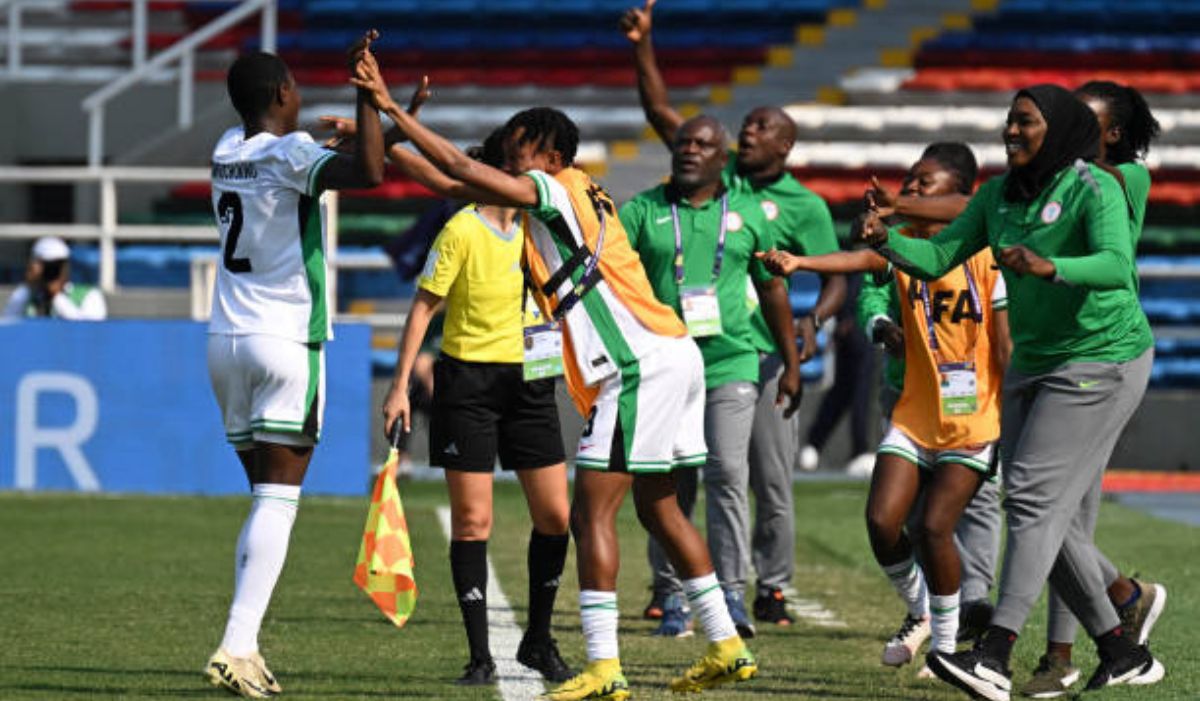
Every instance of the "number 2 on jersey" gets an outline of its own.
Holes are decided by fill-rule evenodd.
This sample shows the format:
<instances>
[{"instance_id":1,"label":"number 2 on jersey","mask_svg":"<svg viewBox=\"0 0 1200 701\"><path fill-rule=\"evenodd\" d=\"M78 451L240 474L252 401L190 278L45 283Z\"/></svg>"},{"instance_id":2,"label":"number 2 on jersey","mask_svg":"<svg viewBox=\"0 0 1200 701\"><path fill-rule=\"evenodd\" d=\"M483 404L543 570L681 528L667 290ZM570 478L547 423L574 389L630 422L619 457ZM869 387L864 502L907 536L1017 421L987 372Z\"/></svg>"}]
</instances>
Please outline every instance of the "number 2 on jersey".
<instances>
[{"instance_id":1,"label":"number 2 on jersey","mask_svg":"<svg viewBox=\"0 0 1200 701\"><path fill-rule=\"evenodd\" d=\"M217 213L221 225L227 227L225 243L223 251L223 263L225 268L232 273L238 273L251 272L252 268L250 258L235 258L234 255L243 224L242 204L239 195L233 192L224 192L217 202Z\"/></svg>"}]
</instances>

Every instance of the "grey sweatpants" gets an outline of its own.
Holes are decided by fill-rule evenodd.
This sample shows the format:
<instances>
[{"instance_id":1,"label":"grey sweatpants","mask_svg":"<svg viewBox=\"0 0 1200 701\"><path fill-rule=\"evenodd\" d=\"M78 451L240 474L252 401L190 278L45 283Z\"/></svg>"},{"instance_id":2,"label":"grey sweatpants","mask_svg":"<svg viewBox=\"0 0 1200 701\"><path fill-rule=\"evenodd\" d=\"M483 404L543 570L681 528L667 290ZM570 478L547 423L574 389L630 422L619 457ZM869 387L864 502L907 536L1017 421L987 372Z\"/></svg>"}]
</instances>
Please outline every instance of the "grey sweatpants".
<instances>
[{"instance_id":1,"label":"grey sweatpants","mask_svg":"<svg viewBox=\"0 0 1200 701\"><path fill-rule=\"evenodd\" d=\"M984 481L964 511L955 527L955 542L959 552L961 568L960 596L963 603L988 599L994 581L1000 546L1001 530L1000 485L995 481ZM885 383L880 392L881 411L886 425L900 394Z\"/></svg>"},{"instance_id":2,"label":"grey sweatpants","mask_svg":"<svg viewBox=\"0 0 1200 701\"><path fill-rule=\"evenodd\" d=\"M1067 605L1051 585L1049 592L1048 606L1047 639L1051 642L1070 644L1074 642L1079 622L1071 613ZM1081 510L1085 519L1090 523L1093 535L1098 517L1101 499L1101 483L1097 482L1081 504ZM1103 553L1096 549L1096 557L1099 564L1106 589L1120 576L1119 570Z\"/></svg>"},{"instance_id":3,"label":"grey sweatpants","mask_svg":"<svg viewBox=\"0 0 1200 701\"><path fill-rule=\"evenodd\" d=\"M795 521L793 483L793 465L799 449L798 415L784 419L782 407L775 406L779 378L785 367L779 354L762 354L760 361L759 395L753 418L753 427L750 439L749 466L750 487L755 497L755 512L751 547L752 559L759 586L767 588L785 588L791 583L795 567Z\"/></svg>"},{"instance_id":4,"label":"grey sweatpants","mask_svg":"<svg viewBox=\"0 0 1200 701\"><path fill-rule=\"evenodd\" d=\"M747 577L750 541L748 488L749 474L748 454L752 421L758 396L757 386L748 382L731 382L707 390L705 413L705 438L708 449L708 458L703 468L706 504L707 542L718 580L724 589L741 595L744 591ZM682 593L682 586L658 542L652 536L648 543L648 558L653 572L655 590L664 593ZM695 470L679 470L677 474L677 495L681 509L690 519L696 500L697 475Z\"/></svg>"},{"instance_id":5,"label":"grey sweatpants","mask_svg":"<svg viewBox=\"0 0 1200 701\"><path fill-rule=\"evenodd\" d=\"M1107 596L1106 584L1093 540L1095 517L1084 508L1085 499L1098 488L1104 469L1121 432L1143 397L1152 365L1153 349L1149 349L1135 359L1121 363L1070 363L1042 375L1026 375L1010 369L1004 380L1001 433L1008 538L1001 577L1000 596L991 623L1019 633L1048 579L1093 638L1119 626L1119 619Z\"/></svg>"}]
</instances>

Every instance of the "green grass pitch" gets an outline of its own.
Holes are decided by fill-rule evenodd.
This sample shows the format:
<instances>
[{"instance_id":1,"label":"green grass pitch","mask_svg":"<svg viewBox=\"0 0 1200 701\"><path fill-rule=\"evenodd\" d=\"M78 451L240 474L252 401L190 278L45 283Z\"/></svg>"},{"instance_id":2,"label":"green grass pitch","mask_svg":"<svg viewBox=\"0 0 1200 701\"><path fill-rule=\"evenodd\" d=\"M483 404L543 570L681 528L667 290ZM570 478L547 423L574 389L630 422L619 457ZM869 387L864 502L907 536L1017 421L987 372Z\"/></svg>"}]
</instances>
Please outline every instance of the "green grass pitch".
<instances>
[{"instance_id":1,"label":"green grass pitch","mask_svg":"<svg viewBox=\"0 0 1200 701\"><path fill-rule=\"evenodd\" d=\"M0 494L0 699L227 698L204 681L199 670L220 639L232 586L232 554L248 498L100 497ZM442 484L402 484L421 593L414 616L403 630L393 629L350 581L368 500L307 497L303 500L286 567L264 626L261 645L290 699L499 699L495 689L461 689L450 684L465 661L465 644L451 587L446 544L434 512L445 500ZM749 683L708 693L709 698L772 701L779 699L882 699L951 700L966 698L943 684L915 679L915 668L891 669L879 665L880 646L902 617L902 608L870 556L862 519L865 484L803 484L797 486L797 591L832 611L847 626L834 629L803 621L789 628L762 628L752 645L761 662L761 677ZM1168 668L1166 681L1154 688L1114 688L1087 698L1155 700L1200 698L1200 669L1195 622L1200 618L1200 529L1166 522L1111 504L1104 504L1098 541L1119 566L1167 584L1170 601L1151 643ZM651 638L652 623L638 619L648 595L644 539L627 500L620 522L624 566L620 578L622 654L635 699L667 699L666 681L702 652L702 636L680 641ZM497 484L495 530L490 553L519 622L525 618L525 547L529 526L517 485ZM578 665L583 659L572 555L559 601L555 633L569 662ZM1044 612L1040 607L1019 641L1013 663L1018 685L1028 676L1043 646ZM1096 662L1090 641L1079 643L1075 661L1088 675Z\"/></svg>"}]
</instances>

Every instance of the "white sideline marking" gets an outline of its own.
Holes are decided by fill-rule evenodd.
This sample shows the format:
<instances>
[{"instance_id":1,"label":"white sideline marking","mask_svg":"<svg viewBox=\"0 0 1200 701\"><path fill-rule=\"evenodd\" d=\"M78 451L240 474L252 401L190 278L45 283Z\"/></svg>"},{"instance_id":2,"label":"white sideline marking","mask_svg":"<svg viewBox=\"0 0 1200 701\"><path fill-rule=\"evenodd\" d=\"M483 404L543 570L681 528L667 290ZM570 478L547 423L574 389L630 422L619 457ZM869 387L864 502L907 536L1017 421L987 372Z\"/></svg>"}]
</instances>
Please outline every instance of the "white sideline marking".
<instances>
[{"instance_id":1,"label":"white sideline marking","mask_svg":"<svg viewBox=\"0 0 1200 701\"><path fill-rule=\"evenodd\" d=\"M792 614L814 625L831 628L845 628L849 625L838 618L835 613L827 609L819 601L808 599L798 598L798 592L792 587L784 588L784 593L788 600L787 608Z\"/></svg>"},{"instance_id":2,"label":"white sideline marking","mask_svg":"<svg viewBox=\"0 0 1200 701\"><path fill-rule=\"evenodd\" d=\"M536 672L525 667L515 660L515 655L523 633L516 622L509 602L502 590L489 556L487 567L488 581L487 588L489 636L497 668L498 690L504 701L529 701L545 691L541 676ZM438 507L437 515L447 540L451 537L450 511L448 507Z\"/></svg>"}]
</instances>

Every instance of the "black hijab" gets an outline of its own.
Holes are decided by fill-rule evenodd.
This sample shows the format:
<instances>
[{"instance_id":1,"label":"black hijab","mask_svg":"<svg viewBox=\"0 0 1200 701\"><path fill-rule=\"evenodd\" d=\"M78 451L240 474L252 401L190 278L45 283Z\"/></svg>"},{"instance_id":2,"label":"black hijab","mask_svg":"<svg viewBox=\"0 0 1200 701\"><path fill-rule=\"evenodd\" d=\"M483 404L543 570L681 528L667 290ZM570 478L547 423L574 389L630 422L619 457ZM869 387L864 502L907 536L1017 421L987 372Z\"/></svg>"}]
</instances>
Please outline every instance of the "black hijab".
<instances>
[{"instance_id":1,"label":"black hijab","mask_svg":"<svg viewBox=\"0 0 1200 701\"><path fill-rule=\"evenodd\" d=\"M1090 108L1066 89L1053 84L1040 84L1019 91L1014 98L1028 97L1036 104L1047 124L1047 131L1040 149L1027 166L1009 169L1005 187L1005 199L1010 201L1029 202L1037 197L1058 172L1078 159L1092 161L1098 156L1100 133L1097 118Z\"/></svg>"}]
</instances>

